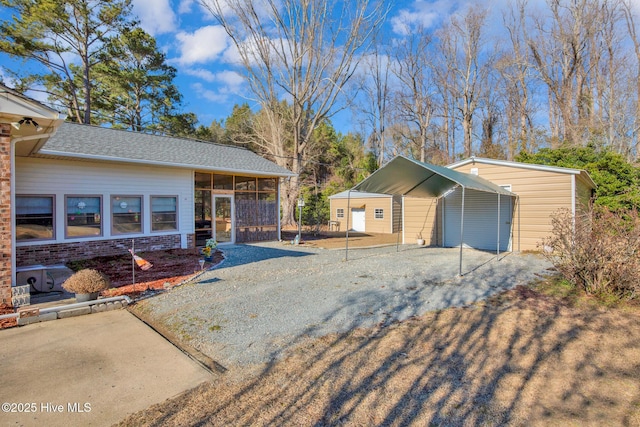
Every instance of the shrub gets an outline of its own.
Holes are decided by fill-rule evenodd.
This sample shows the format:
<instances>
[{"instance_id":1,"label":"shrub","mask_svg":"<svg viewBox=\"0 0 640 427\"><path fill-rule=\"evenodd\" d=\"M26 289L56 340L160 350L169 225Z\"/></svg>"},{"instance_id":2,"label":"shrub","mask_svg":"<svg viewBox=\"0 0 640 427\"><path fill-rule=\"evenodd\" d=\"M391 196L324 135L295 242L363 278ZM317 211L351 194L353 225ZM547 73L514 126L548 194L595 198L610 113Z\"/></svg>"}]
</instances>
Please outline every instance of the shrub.
<instances>
[{"instance_id":1,"label":"shrub","mask_svg":"<svg viewBox=\"0 0 640 427\"><path fill-rule=\"evenodd\" d=\"M111 283L108 277L96 270L92 269L84 269L75 273L66 280L61 286L66 290L77 294L81 294L98 292L105 290L111 287Z\"/></svg>"},{"instance_id":2,"label":"shrub","mask_svg":"<svg viewBox=\"0 0 640 427\"><path fill-rule=\"evenodd\" d=\"M565 209L558 211L552 219L552 235L542 241L545 256L551 261L565 279L582 288L586 293L607 299L613 296L617 298L628 299L637 298L640 294L640 219L637 211L630 211L623 214L610 212L603 207L589 212L574 222L572 213Z\"/></svg>"}]
</instances>

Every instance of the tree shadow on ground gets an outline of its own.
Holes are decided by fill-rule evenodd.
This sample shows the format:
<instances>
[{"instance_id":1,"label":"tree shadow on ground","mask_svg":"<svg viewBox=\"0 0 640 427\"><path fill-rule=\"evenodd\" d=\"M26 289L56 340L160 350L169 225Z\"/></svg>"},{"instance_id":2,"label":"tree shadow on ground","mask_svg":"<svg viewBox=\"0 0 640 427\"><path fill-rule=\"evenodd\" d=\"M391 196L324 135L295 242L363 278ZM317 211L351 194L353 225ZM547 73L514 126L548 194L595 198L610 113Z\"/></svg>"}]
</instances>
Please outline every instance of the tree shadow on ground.
<instances>
[{"instance_id":1,"label":"tree shadow on ground","mask_svg":"<svg viewBox=\"0 0 640 427\"><path fill-rule=\"evenodd\" d=\"M481 303L432 312L397 323L391 315L372 328L357 328L346 333L315 337L317 330L312 326L295 340L296 348L284 359L274 359L256 376L241 380L223 376L213 383L205 384L177 398L130 417L122 424L169 425L464 425L581 424L637 425L640 421L640 324L637 311L609 310L576 308L522 286ZM420 289L407 288L403 299L390 310L372 297L371 311L405 312L418 306ZM326 316L325 322L340 317L358 300L348 300ZM453 305L457 298L455 288L450 288L446 296Z\"/></svg>"}]
</instances>

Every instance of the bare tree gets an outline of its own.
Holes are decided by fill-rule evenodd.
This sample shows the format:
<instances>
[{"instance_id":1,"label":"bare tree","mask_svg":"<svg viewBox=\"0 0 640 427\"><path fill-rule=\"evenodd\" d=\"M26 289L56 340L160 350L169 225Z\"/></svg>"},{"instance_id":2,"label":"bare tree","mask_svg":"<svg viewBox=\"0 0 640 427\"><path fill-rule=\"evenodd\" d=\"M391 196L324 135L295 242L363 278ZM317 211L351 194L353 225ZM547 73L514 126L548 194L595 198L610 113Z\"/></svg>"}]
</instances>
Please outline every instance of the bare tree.
<instances>
[{"instance_id":1,"label":"bare tree","mask_svg":"<svg viewBox=\"0 0 640 427\"><path fill-rule=\"evenodd\" d=\"M363 116L365 129L369 135L368 139L369 145L376 156L378 168L382 166L385 160L387 140L388 104L390 100L390 70L389 57L381 52L384 46L377 41L373 47L373 51L362 59L362 65L363 73L359 76L358 90L361 100L357 108Z\"/></svg>"},{"instance_id":2,"label":"bare tree","mask_svg":"<svg viewBox=\"0 0 640 427\"><path fill-rule=\"evenodd\" d=\"M623 7L629 35L632 42L636 60L636 69L634 74L635 86L636 104L634 114L634 121L631 134L633 147L630 151L634 153L636 157L640 156L640 138L638 133L640 130L640 34L638 34L637 19L634 9L632 0L622 0Z\"/></svg>"},{"instance_id":3,"label":"bare tree","mask_svg":"<svg viewBox=\"0 0 640 427\"><path fill-rule=\"evenodd\" d=\"M430 160L439 163L446 162L446 150L442 149L432 137L429 145L429 140L432 135L432 120L436 106L435 83L432 67L433 59L432 44L432 38L425 29L418 28L407 37L395 46L395 62L392 68L397 79L399 87L394 98L395 110L399 120L406 126L398 126L396 131L401 132L402 138L410 141L417 151L419 160L423 162Z\"/></svg>"},{"instance_id":4,"label":"bare tree","mask_svg":"<svg viewBox=\"0 0 640 427\"><path fill-rule=\"evenodd\" d=\"M532 13L529 18L532 23L532 31L527 31L527 25L523 22L522 28L525 29L525 38L531 53L533 65L539 77L547 86L549 97L549 119L553 146L561 140L579 145L585 142L583 130L588 123L587 117L590 113L591 95L587 89L587 80L590 64L588 56L588 48L594 26L593 8L589 6L592 0L578 0L567 2L560 0L548 0L549 16L539 16Z\"/></svg>"},{"instance_id":5,"label":"bare tree","mask_svg":"<svg viewBox=\"0 0 640 427\"><path fill-rule=\"evenodd\" d=\"M472 154L473 117L478 107L487 76L491 69L492 56L486 52L481 55L485 42L483 34L487 11L471 7L462 17L454 16L449 24L440 33L440 52L447 69L448 80L440 82L446 85L448 91L455 100L463 133L463 155L469 158Z\"/></svg>"},{"instance_id":6,"label":"bare tree","mask_svg":"<svg viewBox=\"0 0 640 427\"><path fill-rule=\"evenodd\" d=\"M335 114L337 101L342 89L353 75L359 63L359 55L368 47L373 35L386 15L382 3L375 4L372 0L357 0L350 2L318 0L201 0L201 4L208 9L223 27L237 50L240 62L251 90L264 110L270 110L277 100L286 99L291 105L285 118L292 132L292 146L290 150L282 148L282 139L269 141L269 150L277 151L287 151L290 158L292 172L300 174L304 167L305 153L312 140L313 131L321 122ZM294 177L284 185L283 224L294 224L296 199L299 193L299 177ZM282 164L282 157L275 157L276 161ZM277 124L283 117L272 120Z\"/></svg>"}]
</instances>

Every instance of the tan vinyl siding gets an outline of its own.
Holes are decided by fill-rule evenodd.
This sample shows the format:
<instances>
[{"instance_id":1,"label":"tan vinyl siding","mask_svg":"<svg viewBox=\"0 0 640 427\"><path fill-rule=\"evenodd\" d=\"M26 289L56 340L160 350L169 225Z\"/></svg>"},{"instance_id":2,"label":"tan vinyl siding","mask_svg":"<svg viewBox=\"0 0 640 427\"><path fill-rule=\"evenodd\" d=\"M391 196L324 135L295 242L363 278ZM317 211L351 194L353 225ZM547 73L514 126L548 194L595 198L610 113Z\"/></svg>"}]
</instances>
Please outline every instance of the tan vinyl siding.
<instances>
[{"instance_id":1,"label":"tan vinyl siding","mask_svg":"<svg viewBox=\"0 0 640 427\"><path fill-rule=\"evenodd\" d=\"M347 226L347 219L349 223L349 228L352 228L352 220L351 213L347 211L348 204L351 209L365 208L365 231L372 233L392 233L393 197L388 197L358 198L351 198L350 201L346 198L339 198L331 199L330 204L330 217L331 221L338 221L340 231L345 231ZM383 209L383 218L379 219L375 218L375 209ZM343 209L344 213L344 218L337 218L337 209Z\"/></svg>"},{"instance_id":2,"label":"tan vinyl siding","mask_svg":"<svg viewBox=\"0 0 640 427\"><path fill-rule=\"evenodd\" d=\"M542 171L508 166L471 163L454 168L461 172L470 173L471 168L477 168L479 176L498 185L511 185L511 191L519 196L519 206L514 209L513 250L539 250L538 245L545 236L549 235L551 228L551 218L556 211L561 208L572 209L572 180L575 175L548 171Z\"/></svg>"},{"instance_id":3,"label":"tan vinyl siding","mask_svg":"<svg viewBox=\"0 0 640 427\"><path fill-rule=\"evenodd\" d=\"M416 242L416 238L420 235L425 239L427 245L434 246L439 244L439 230L437 216L438 203L436 198L422 198L404 197L403 203L404 216L403 214L404 234L404 244L411 244Z\"/></svg>"}]
</instances>

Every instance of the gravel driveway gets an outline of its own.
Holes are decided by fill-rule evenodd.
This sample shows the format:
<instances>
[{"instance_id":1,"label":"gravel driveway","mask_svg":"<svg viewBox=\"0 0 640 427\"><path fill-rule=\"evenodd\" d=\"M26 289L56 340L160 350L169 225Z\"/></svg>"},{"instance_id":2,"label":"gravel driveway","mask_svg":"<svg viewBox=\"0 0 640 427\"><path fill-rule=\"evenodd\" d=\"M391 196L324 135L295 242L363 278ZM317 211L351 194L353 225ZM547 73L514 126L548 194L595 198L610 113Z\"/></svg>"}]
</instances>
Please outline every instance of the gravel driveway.
<instances>
[{"instance_id":1,"label":"gravel driveway","mask_svg":"<svg viewBox=\"0 0 640 427\"><path fill-rule=\"evenodd\" d=\"M269 362L297 343L309 338L359 327L369 327L401 320L433 310L472 303L505 289L530 282L539 274L545 274L550 265L542 256L527 254L506 254L497 261L495 254L469 249L464 249L463 276L458 276L459 248L422 248L411 245L349 250L349 260L345 262L345 251L286 245L277 241L259 244L239 245L223 248L226 258L223 264L199 277L196 283L185 285L141 303L143 310L197 348L227 368Z\"/></svg>"}]
</instances>

